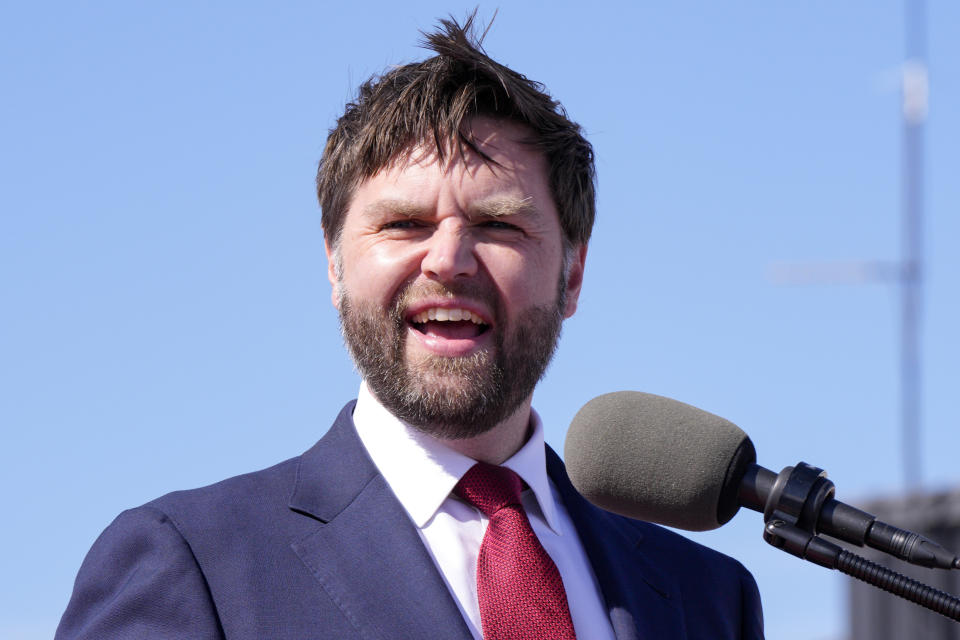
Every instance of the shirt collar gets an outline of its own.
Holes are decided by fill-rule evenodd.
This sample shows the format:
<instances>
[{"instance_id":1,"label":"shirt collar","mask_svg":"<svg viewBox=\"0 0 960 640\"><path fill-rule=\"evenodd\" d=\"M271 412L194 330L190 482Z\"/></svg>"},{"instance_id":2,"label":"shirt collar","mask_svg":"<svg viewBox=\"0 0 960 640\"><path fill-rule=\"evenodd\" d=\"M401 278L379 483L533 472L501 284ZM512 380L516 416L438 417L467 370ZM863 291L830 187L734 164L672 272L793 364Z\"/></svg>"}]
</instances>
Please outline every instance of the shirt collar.
<instances>
[{"instance_id":1,"label":"shirt collar","mask_svg":"<svg viewBox=\"0 0 960 640\"><path fill-rule=\"evenodd\" d=\"M359 436L374 463L417 527L422 528L431 520L463 475L477 462L451 449L440 440L419 431L394 416L376 400L364 381L360 388L353 418ZM533 491L547 525L556 533L560 532L555 505L546 469L543 427L539 414L531 409L530 436L524 446L502 465L516 472Z\"/></svg>"}]
</instances>

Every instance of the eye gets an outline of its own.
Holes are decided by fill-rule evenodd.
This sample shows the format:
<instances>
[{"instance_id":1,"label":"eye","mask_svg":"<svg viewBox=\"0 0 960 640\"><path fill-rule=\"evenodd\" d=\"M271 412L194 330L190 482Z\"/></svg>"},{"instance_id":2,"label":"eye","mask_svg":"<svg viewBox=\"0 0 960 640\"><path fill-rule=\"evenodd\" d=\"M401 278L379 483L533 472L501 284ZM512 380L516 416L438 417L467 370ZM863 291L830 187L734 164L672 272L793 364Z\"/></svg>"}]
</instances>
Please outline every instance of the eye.
<instances>
[{"instance_id":1,"label":"eye","mask_svg":"<svg viewBox=\"0 0 960 640\"><path fill-rule=\"evenodd\" d=\"M412 230L424 226L419 221L408 219L399 219L384 223L381 227L382 230Z\"/></svg>"},{"instance_id":2,"label":"eye","mask_svg":"<svg viewBox=\"0 0 960 640\"><path fill-rule=\"evenodd\" d=\"M502 220L489 220L482 222L479 226L489 229L502 230L521 231L520 227Z\"/></svg>"}]
</instances>

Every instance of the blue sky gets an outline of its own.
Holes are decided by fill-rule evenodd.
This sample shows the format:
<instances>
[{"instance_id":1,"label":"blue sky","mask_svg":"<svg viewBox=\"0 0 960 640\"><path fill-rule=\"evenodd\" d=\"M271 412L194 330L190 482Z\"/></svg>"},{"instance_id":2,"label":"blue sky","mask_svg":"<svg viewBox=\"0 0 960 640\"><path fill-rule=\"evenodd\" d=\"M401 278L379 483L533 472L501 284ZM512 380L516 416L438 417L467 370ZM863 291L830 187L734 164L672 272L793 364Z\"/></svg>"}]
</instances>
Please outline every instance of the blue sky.
<instances>
[{"instance_id":1,"label":"blue sky","mask_svg":"<svg viewBox=\"0 0 960 640\"><path fill-rule=\"evenodd\" d=\"M118 512L172 490L202 485L294 456L316 441L359 382L342 347L329 294L313 177L327 131L358 83L391 64L419 59L418 32L448 13L462 17L473 2L217 3L7 3L0 18L0 196L3 232L0 236L0 423L3 435L0 480L4 510L0 637L50 638L86 549ZM600 207L578 314L566 323L559 353L535 397L551 443L561 450L566 426L581 404L604 391L635 389L671 396L724 416L751 433L763 464L775 470L802 459L827 469L847 502L902 491L898 408L897 291L885 283L785 285L769 277L778 263L899 258L900 199L898 67L904 59L902 2L851 2L503 3L485 46L493 56L548 86L596 145ZM927 276L923 336L923 478L926 489L960 484L956 456L960 435L952 401L960 382L958 217L960 153L960 4L932 0L929 7L930 114L927 125ZM759 581L771 639L841 638L845 629L842 577L786 556L761 542L761 516L745 512L721 530L695 537L744 561ZM496 6L480 5L480 16L490 18Z\"/></svg>"}]
</instances>

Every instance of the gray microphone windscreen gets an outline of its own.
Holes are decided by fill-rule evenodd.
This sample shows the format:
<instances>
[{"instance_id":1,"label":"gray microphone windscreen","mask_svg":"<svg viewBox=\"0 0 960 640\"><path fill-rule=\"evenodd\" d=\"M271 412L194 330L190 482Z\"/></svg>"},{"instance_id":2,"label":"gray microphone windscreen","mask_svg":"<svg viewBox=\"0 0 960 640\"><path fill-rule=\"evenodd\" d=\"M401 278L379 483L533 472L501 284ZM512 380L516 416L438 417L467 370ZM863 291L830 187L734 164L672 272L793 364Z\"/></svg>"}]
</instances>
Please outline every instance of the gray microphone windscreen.
<instances>
[{"instance_id":1,"label":"gray microphone windscreen","mask_svg":"<svg viewBox=\"0 0 960 640\"><path fill-rule=\"evenodd\" d=\"M630 517L693 531L709 530L721 526L738 511L737 492L747 466L756 460L755 448L745 433L729 421L684 403L660 396L634 391L620 391L599 396L586 404L573 419L565 441L564 456L569 476L575 487L587 500L604 509Z\"/></svg>"}]
</instances>

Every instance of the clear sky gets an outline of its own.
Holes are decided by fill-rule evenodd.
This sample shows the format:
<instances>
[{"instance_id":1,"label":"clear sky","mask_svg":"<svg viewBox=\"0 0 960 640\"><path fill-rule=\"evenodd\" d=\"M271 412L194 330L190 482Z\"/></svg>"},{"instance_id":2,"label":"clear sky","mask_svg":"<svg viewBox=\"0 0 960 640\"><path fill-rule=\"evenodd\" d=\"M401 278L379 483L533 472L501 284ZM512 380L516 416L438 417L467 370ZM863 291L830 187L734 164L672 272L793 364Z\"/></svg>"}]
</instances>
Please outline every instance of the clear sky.
<instances>
[{"instance_id":1,"label":"clear sky","mask_svg":"<svg viewBox=\"0 0 960 640\"><path fill-rule=\"evenodd\" d=\"M175 489L203 485L299 454L319 438L359 383L341 343L329 293L313 177L327 131L358 83L391 64L423 58L418 32L448 13L462 18L473 2L5 2L0 14L0 318L0 476L4 521L0 531L0 637L50 638L87 548L118 512ZM561 449L567 424L582 403L603 392L630 388L671 396L731 419L752 435L762 464L775 469L804 460L827 469L847 502L901 491L896 290L887 283L784 285L769 276L784 261L897 260L900 228L900 129L898 76L904 48L902 2L502 2L485 48L498 59L547 85L596 145L600 206L579 311L565 326L559 353L535 397L551 444ZM923 333L923 479L928 489L958 486L960 430L953 404L959 383L960 225L960 3L932 0L929 7L930 112L927 129L927 283ZM770 639L838 639L845 630L845 584L840 576L784 555L761 541L761 516L745 511L723 529L695 537L742 560L757 578L764 600ZM485 20L497 7L480 5Z\"/></svg>"}]
</instances>

